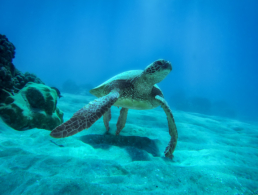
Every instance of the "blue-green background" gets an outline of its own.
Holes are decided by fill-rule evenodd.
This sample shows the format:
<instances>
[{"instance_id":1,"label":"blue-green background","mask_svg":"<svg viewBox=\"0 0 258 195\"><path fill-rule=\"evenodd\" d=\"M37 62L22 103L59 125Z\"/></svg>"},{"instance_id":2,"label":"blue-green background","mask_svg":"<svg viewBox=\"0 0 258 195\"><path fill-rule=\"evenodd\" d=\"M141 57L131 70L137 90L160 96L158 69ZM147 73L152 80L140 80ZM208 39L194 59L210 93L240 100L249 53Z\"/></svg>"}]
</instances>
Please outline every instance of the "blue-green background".
<instances>
[{"instance_id":1,"label":"blue-green background","mask_svg":"<svg viewBox=\"0 0 258 195\"><path fill-rule=\"evenodd\" d=\"M229 105L239 119L258 121L258 80L257 76L258 70L258 1L254 0L215 0L104 0L90 1L78 0L74 1L64 0L46 0L42 1L26 0L0 0L0 33L5 34L16 47L16 56L13 63L19 70L34 73L42 79L46 84L60 88L65 80L70 79L79 84L89 83L94 86L117 74L126 70L137 69L143 69L150 63L159 58L163 58L172 62L173 71L160 85L171 105L173 106L173 94L179 91L188 97L203 97L212 102L223 101Z\"/></svg>"},{"instance_id":2,"label":"blue-green background","mask_svg":"<svg viewBox=\"0 0 258 195\"><path fill-rule=\"evenodd\" d=\"M48 85L59 87L63 96L56 105L64 112L64 121L69 120L75 112L96 98L82 90L76 94L66 90L69 84L84 85L87 91L92 86L98 85L107 79L126 70L143 69L152 62L160 58L171 61L174 70L159 84L172 110L178 131L178 140L173 159L164 158L164 151L170 139L166 114L161 107L150 110L129 110L126 125L119 136L115 135L119 109L112 106L112 118L109 124L111 128L107 134L102 118L98 120L87 130L63 139L55 139L50 136L50 131L36 128L25 131L16 131L0 120L0 195L7 195L122 195L162 195L166 194L181 195L193 194L198 195L251 195L258 194L258 80L257 76L258 70L258 0L252 0L72 0L0 0L0 34L5 34L16 47L16 55L13 63L19 71L34 73Z\"/></svg>"}]
</instances>

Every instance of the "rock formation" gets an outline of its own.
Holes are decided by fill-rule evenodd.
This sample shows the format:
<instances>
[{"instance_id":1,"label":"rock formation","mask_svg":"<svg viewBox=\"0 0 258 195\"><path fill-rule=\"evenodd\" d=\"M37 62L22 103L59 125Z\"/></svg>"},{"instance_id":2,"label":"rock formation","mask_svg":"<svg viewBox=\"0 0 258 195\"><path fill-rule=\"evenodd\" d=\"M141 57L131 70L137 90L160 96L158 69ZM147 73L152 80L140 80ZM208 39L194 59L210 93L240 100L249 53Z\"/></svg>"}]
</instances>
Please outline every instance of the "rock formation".
<instances>
[{"instance_id":1,"label":"rock formation","mask_svg":"<svg viewBox=\"0 0 258 195\"><path fill-rule=\"evenodd\" d=\"M55 90L45 85L36 75L27 72L24 74L17 70L11 60L15 57L15 48L13 44L9 42L5 35L0 35L0 115L2 118L8 125L17 130L21 130L35 128L41 128L51 130L63 122L63 113L56 107L58 95Z\"/></svg>"}]
</instances>

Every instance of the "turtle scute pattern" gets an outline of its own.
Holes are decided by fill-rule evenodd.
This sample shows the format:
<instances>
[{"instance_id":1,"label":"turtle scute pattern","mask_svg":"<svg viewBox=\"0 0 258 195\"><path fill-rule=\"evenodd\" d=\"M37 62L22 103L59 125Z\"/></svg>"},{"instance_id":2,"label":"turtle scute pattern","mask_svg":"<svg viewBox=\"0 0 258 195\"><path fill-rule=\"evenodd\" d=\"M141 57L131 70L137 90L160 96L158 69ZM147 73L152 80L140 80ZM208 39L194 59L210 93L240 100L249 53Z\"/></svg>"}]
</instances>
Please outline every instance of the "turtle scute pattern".
<instances>
[{"instance_id":1,"label":"turtle scute pattern","mask_svg":"<svg viewBox=\"0 0 258 195\"><path fill-rule=\"evenodd\" d=\"M75 113L71 119L61 125L57 127L52 131L50 135L55 138L62 138L66 137L71 136L83 130L88 128L102 116L117 100L119 96L119 95L118 91L112 91L111 93L107 95L90 102L85 106Z\"/></svg>"},{"instance_id":2,"label":"turtle scute pattern","mask_svg":"<svg viewBox=\"0 0 258 195\"><path fill-rule=\"evenodd\" d=\"M148 73L149 74L153 74L161 68L162 62L160 61L158 61L153 64L151 65L153 66L148 67L144 72Z\"/></svg>"}]
</instances>

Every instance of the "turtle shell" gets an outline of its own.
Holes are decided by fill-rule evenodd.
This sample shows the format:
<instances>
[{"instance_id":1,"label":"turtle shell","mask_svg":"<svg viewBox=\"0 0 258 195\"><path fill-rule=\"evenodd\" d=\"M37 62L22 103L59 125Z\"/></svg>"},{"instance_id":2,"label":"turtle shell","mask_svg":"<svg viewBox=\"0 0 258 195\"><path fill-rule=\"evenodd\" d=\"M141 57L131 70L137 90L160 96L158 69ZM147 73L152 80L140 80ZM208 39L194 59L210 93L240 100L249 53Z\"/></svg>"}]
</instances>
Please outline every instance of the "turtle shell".
<instances>
[{"instance_id":1,"label":"turtle shell","mask_svg":"<svg viewBox=\"0 0 258 195\"><path fill-rule=\"evenodd\" d=\"M91 94L96 96L97 97L101 97L106 95L110 92L108 89L115 85L116 85L116 87L122 90L126 87L130 87L129 86L136 78L140 76L143 71L144 70L131 70L119 74L109 79L98 86L90 90L90 92Z\"/></svg>"},{"instance_id":2,"label":"turtle shell","mask_svg":"<svg viewBox=\"0 0 258 195\"><path fill-rule=\"evenodd\" d=\"M110 93L112 89L117 88L119 89L120 94L119 98L115 104L114 105L114 106L123 107L131 109L144 110L148 109L152 109L158 106L157 101L156 101L154 96L159 95L163 97L163 95L159 87L155 84L152 89L151 93L148 96L142 97L137 96L137 93L135 93L134 85L134 81L139 77L140 77L143 71L141 70L130 70L132 71L127 71L119 74L109 79L103 83L96 87L91 90L89 92L97 97L102 97Z\"/></svg>"}]
</instances>

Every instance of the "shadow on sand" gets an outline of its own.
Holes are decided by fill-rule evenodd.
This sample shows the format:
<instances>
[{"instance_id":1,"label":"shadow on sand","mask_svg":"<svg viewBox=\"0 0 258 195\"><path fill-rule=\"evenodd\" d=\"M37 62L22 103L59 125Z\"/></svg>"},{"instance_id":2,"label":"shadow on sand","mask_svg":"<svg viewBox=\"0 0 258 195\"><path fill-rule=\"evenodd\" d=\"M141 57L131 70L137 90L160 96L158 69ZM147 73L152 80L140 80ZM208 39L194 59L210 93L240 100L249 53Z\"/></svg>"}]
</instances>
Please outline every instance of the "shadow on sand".
<instances>
[{"instance_id":1,"label":"shadow on sand","mask_svg":"<svg viewBox=\"0 0 258 195\"><path fill-rule=\"evenodd\" d=\"M79 140L80 140L85 143L90 145L95 148L108 149L112 146L117 146L125 149L131 157L133 161L141 160L149 160L149 157L147 153L149 153L156 157L160 156L160 152L159 151L156 143L155 140L152 140L146 137L130 136L122 136L120 135L118 136L107 133L103 135L95 134L86 135L79 138Z\"/></svg>"}]
</instances>

